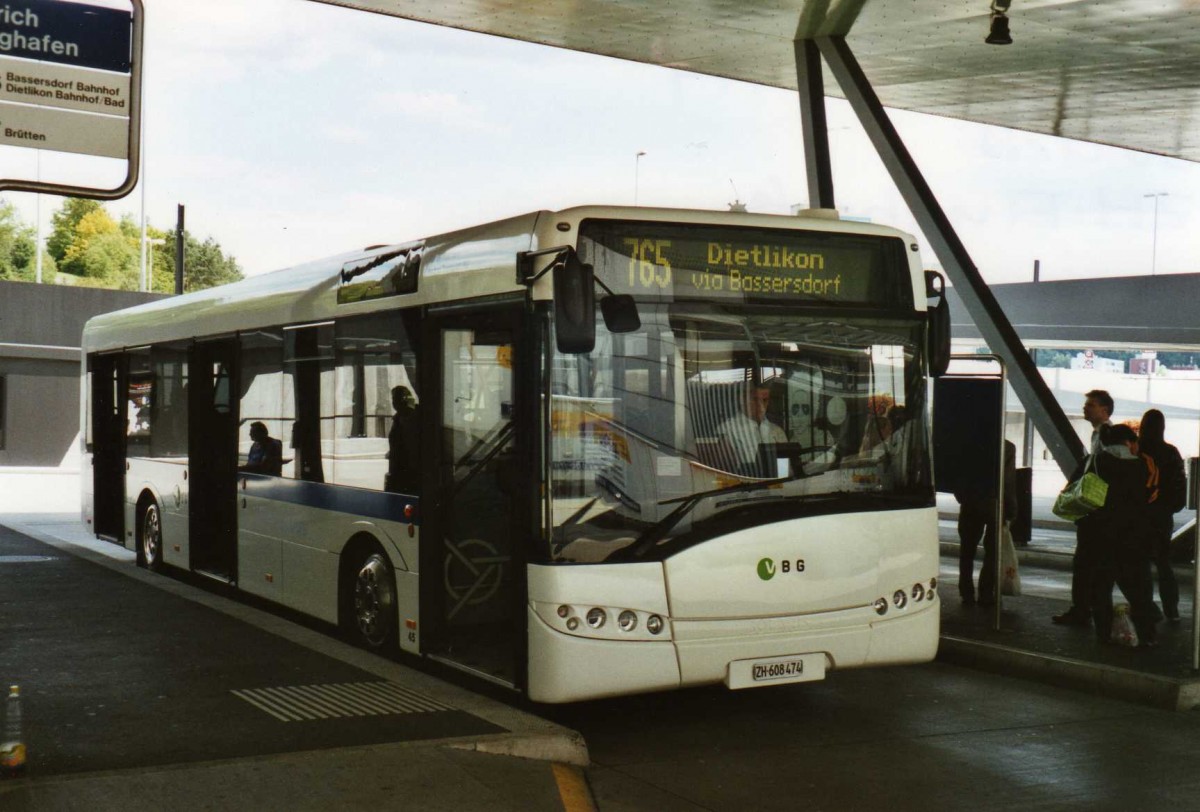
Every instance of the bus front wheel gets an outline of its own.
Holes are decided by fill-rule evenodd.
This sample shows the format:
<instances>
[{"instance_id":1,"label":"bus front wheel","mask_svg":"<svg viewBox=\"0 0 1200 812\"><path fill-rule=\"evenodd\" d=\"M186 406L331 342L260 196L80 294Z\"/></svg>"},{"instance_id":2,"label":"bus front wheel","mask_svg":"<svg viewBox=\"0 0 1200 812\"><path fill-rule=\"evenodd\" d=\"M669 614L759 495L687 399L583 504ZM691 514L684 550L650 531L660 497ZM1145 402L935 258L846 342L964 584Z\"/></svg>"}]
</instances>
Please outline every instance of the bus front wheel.
<instances>
[{"instance_id":1,"label":"bus front wheel","mask_svg":"<svg viewBox=\"0 0 1200 812\"><path fill-rule=\"evenodd\" d=\"M163 541L160 511L155 501L151 500L146 505L143 511L140 524L139 554L140 562L148 569L156 572L162 570L163 558Z\"/></svg>"},{"instance_id":2,"label":"bus front wheel","mask_svg":"<svg viewBox=\"0 0 1200 812\"><path fill-rule=\"evenodd\" d=\"M352 587L350 629L359 644L369 649L380 650L391 644L394 639L397 614L395 578L390 562L380 550L368 551L354 572Z\"/></svg>"}]
</instances>

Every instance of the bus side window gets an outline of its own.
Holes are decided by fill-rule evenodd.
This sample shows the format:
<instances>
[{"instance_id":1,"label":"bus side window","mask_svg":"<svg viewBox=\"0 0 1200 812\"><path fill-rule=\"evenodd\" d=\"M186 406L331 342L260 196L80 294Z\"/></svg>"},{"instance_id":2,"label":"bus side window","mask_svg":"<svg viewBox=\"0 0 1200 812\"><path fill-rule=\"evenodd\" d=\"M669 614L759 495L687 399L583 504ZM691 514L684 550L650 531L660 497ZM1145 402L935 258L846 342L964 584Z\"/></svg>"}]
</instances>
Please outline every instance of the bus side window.
<instances>
[{"instance_id":1,"label":"bus side window","mask_svg":"<svg viewBox=\"0 0 1200 812\"><path fill-rule=\"evenodd\" d=\"M286 382L284 373L283 332L277 329L263 329L241 335L241 363L238 444L239 465L246 464L253 442L250 431L253 422L264 424L271 439L282 441L283 466L280 476L294 477L294 461L288 445L289 432L294 414L291 398L286 396Z\"/></svg>"},{"instance_id":2,"label":"bus side window","mask_svg":"<svg viewBox=\"0 0 1200 812\"><path fill-rule=\"evenodd\" d=\"M419 445L413 421L420 402L416 371L416 343L413 337L411 319L390 312L340 319L335 327L333 389L332 404L327 397L322 411L330 436L322 439L332 445L335 462L332 474L325 472L333 483L368 489L410 492L414 489L411 477L401 475L404 471L419 470Z\"/></svg>"}]
</instances>

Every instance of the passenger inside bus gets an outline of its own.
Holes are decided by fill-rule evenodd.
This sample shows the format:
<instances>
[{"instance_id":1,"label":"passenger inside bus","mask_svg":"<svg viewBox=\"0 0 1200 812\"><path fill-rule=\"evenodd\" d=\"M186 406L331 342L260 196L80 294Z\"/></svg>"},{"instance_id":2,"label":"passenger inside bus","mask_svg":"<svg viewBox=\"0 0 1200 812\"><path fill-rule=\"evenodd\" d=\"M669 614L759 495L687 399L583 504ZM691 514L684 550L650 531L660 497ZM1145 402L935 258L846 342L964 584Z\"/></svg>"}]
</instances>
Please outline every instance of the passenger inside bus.
<instances>
[{"instance_id":1,"label":"passenger inside bus","mask_svg":"<svg viewBox=\"0 0 1200 812\"><path fill-rule=\"evenodd\" d=\"M388 436L388 471L385 478L385 491L412 494L417 492L420 473L419 454L420 450L417 421L417 406L415 397L408 387L399 384L391 389L392 403L395 412Z\"/></svg>"},{"instance_id":2,"label":"passenger inside bus","mask_svg":"<svg viewBox=\"0 0 1200 812\"><path fill-rule=\"evenodd\" d=\"M272 476L280 476L282 472L282 444L280 440L271 437L265 424L259 420L250 424L249 432L253 442L245 464L239 467L238 471L264 474Z\"/></svg>"}]
</instances>

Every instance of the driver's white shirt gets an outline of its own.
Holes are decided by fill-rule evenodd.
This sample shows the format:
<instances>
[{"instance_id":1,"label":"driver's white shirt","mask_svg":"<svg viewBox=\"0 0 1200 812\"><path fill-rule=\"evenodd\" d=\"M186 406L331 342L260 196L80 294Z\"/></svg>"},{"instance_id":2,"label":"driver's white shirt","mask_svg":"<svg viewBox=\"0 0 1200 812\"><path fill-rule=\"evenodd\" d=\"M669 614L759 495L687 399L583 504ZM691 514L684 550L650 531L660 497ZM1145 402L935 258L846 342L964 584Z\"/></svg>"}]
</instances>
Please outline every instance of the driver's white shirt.
<instances>
[{"instance_id":1,"label":"driver's white shirt","mask_svg":"<svg viewBox=\"0 0 1200 812\"><path fill-rule=\"evenodd\" d=\"M755 421L743 412L723 421L718 428L718 433L729 441L739 463L754 464L759 463L759 445L765 443L787 443L787 437L782 428L765 418L760 422Z\"/></svg>"}]
</instances>

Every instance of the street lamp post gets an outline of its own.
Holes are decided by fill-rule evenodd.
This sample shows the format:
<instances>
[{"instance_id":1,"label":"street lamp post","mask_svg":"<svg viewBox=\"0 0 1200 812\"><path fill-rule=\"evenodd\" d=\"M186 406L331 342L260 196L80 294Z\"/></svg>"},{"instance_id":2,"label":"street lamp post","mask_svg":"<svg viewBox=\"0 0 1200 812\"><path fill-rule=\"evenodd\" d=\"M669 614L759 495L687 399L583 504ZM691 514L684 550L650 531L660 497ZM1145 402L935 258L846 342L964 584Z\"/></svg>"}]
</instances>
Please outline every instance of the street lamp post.
<instances>
[{"instance_id":1,"label":"street lamp post","mask_svg":"<svg viewBox=\"0 0 1200 812\"><path fill-rule=\"evenodd\" d=\"M143 251L146 258L145 286L143 290L149 292L153 292L153 247L166 244L165 238L147 238L143 240Z\"/></svg>"},{"instance_id":2,"label":"street lamp post","mask_svg":"<svg viewBox=\"0 0 1200 812\"><path fill-rule=\"evenodd\" d=\"M640 158L648 153L644 151L638 151L635 156L635 190L634 205L637 206L638 204L639 176L640 164Z\"/></svg>"},{"instance_id":3,"label":"street lamp post","mask_svg":"<svg viewBox=\"0 0 1200 812\"><path fill-rule=\"evenodd\" d=\"M1152 263L1151 274L1155 276L1156 270L1157 225L1159 198L1169 196L1168 193L1163 192L1161 193L1153 193L1144 195L1143 198L1154 198L1154 204L1153 229L1152 244Z\"/></svg>"}]
</instances>

